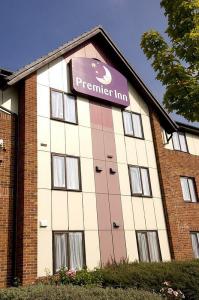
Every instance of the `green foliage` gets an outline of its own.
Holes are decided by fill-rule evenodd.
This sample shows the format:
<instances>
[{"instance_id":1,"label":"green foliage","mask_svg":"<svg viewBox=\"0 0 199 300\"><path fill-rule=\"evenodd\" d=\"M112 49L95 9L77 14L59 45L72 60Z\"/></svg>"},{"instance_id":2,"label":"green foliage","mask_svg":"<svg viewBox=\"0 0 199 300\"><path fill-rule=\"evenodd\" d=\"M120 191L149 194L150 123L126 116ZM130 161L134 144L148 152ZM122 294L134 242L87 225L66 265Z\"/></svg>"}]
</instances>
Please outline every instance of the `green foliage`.
<instances>
[{"instance_id":1,"label":"green foliage","mask_svg":"<svg viewBox=\"0 0 199 300\"><path fill-rule=\"evenodd\" d=\"M174 111L191 121L199 121L199 0L161 0L161 6L165 11L165 15L168 19L168 26L165 32L167 33L171 43L169 45L158 32L154 30L151 30L143 34L141 42L141 46L147 58L152 60L152 65L157 74L156 78L162 82L166 87L166 91L163 103L169 112Z\"/></svg>"},{"instance_id":2,"label":"green foliage","mask_svg":"<svg viewBox=\"0 0 199 300\"><path fill-rule=\"evenodd\" d=\"M80 287L68 285L69 286L62 286L39 285L35 286L32 286L24 288L13 288L2 290L0 290L0 299L3 300L108 300L106 299L115 300L161 300L162 298L154 294L147 292L143 291L139 291L132 289L126 290L109 288L105 289L97 287L88 288L84 287Z\"/></svg>"},{"instance_id":3,"label":"green foliage","mask_svg":"<svg viewBox=\"0 0 199 300\"><path fill-rule=\"evenodd\" d=\"M144 263L125 263L117 265L108 266L100 270L101 275L103 279L103 286L108 287L134 288L146 290L151 291L159 292L163 286L163 283L166 281L171 283L171 287L175 290L181 290L186 297L185 299L198 300L199 290L199 260L187 262L178 262Z\"/></svg>"},{"instance_id":4,"label":"green foliage","mask_svg":"<svg viewBox=\"0 0 199 300\"><path fill-rule=\"evenodd\" d=\"M64 268L62 268L57 274L50 276L49 275L45 277L39 278L38 277L37 284L50 285L65 285L70 284L82 286L90 285L101 286L103 285L103 279L101 274L101 270L89 272L85 269L75 272L77 271L71 271Z\"/></svg>"},{"instance_id":5,"label":"green foliage","mask_svg":"<svg viewBox=\"0 0 199 300\"><path fill-rule=\"evenodd\" d=\"M117 288L127 289L132 288L140 290L145 290L151 292L159 293L161 289L165 287L164 283L169 281L169 286L175 291L179 290L187 297L184 299L198 300L199 290L199 260L193 260L195 261L181 262L172 261L174 262L147 263L130 263L124 262L119 264L115 263L107 266L105 268L97 269L91 272L84 270L76 272L76 273L62 269L58 274L39 279L38 283L49 285L66 285L71 284L81 286L95 286L107 288L112 288L119 289ZM180 297L175 299L181 299Z\"/></svg>"}]
</instances>

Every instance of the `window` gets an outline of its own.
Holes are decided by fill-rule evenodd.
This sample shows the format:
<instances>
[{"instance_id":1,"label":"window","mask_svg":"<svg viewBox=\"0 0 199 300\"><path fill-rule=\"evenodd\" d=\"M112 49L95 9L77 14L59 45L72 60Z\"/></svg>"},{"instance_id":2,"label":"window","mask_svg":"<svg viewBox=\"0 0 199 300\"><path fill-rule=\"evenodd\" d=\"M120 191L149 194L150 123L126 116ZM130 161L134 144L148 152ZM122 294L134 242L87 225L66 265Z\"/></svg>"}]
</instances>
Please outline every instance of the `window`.
<instances>
[{"instance_id":1,"label":"window","mask_svg":"<svg viewBox=\"0 0 199 300\"><path fill-rule=\"evenodd\" d=\"M132 136L134 137L143 139L144 138L143 131L142 123L141 119L141 115L136 113L132 113L127 111L124 111L123 114L123 119L125 135Z\"/></svg>"},{"instance_id":2,"label":"window","mask_svg":"<svg viewBox=\"0 0 199 300\"><path fill-rule=\"evenodd\" d=\"M58 91L54 90L51 90L51 118L58 120L65 121L71 123L77 124L76 102L76 101L73 95Z\"/></svg>"},{"instance_id":3,"label":"window","mask_svg":"<svg viewBox=\"0 0 199 300\"><path fill-rule=\"evenodd\" d=\"M151 197L152 195L150 181L148 168L135 166L129 166L129 175L130 179L131 191L132 195L138 196Z\"/></svg>"},{"instance_id":4,"label":"window","mask_svg":"<svg viewBox=\"0 0 199 300\"><path fill-rule=\"evenodd\" d=\"M185 134L180 132L174 132L172 138L173 143L173 147L176 151L177 150L184 152L188 152L188 150Z\"/></svg>"},{"instance_id":5,"label":"window","mask_svg":"<svg viewBox=\"0 0 199 300\"><path fill-rule=\"evenodd\" d=\"M161 256L160 251L158 236L156 231L140 231L138 232L137 233L137 241L138 245L139 257L140 261L149 262L157 262L161 260Z\"/></svg>"},{"instance_id":6,"label":"window","mask_svg":"<svg viewBox=\"0 0 199 300\"><path fill-rule=\"evenodd\" d=\"M180 177L181 186L182 190L183 196L184 201L191 202L197 202L196 187L194 178L188 177Z\"/></svg>"},{"instance_id":7,"label":"window","mask_svg":"<svg viewBox=\"0 0 199 300\"><path fill-rule=\"evenodd\" d=\"M191 235L192 245L194 256L195 258L199 258L199 232L192 232Z\"/></svg>"},{"instance_id":8,"label":"window","mask_svg":"<svg viewBox=\"0 0 199 300\"><path fill-rule=\"evenodd\" d=\"M81 184L80 177L81 179L80 172L80 161L78 157L67 156L59 154L53 154L52 157L52 185L53 189L57 189L70 190L80 191L81 189Z\"/></svg>"},{"instance_id":9,"label":"window","mask_svg":"<svg viewBox=\"0 0 199 300\"><path fill-rule=\"evenodd\" d=\"M69 269L78 270L82 269L85 265L84 244L83 232L54 232L53 237L53 256L54 260L53 262L54 268L54 272L58 272L62 267Z\"/></svg>"}]
</instances>

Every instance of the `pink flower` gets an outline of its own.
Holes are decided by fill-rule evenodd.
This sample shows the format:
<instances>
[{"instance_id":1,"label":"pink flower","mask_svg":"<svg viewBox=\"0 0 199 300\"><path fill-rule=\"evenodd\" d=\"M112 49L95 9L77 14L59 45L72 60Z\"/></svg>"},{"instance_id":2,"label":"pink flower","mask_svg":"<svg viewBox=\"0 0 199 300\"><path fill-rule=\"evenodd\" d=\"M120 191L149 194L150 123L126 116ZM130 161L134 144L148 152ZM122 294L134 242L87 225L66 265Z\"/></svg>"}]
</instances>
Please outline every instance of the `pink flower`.
<instances>
[{"instance_id":1,"label":"pink flower","mask_svg":"<svg viewBox=\"0 0 199 300\"><path fill-rule=\"evenodd\" d=\"M76 270L70 269L67 273L68 276L71 277L75 277L76 273Z\"/></svg>"}]
</instances>

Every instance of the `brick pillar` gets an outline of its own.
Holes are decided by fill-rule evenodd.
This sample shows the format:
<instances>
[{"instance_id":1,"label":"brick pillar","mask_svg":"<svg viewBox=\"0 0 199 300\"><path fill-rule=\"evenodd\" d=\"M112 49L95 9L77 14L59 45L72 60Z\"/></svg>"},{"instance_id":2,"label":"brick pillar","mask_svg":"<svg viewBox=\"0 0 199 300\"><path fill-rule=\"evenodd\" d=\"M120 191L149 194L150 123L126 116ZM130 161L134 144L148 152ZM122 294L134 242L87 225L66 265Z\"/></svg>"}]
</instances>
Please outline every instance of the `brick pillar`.
<instances>
[{"instance_id":1,"label":"brick pillar","mask_svg":"<svg viewBox=\"0 0 199 300\"><path fill-rule=\"evenodd\" d=\"M37 105L36 101L37 97L36 90L36 74L33 74L26 78L20 88L19 113L19 140L18 163L18 190L17 213L17 238L16 261L16 271L17 275L20 279L22 284L28 284L33 282L37 276Z\"/></svg>"},{"instance_id":2,"label":"brick pillar","mask_svg":"<svg viewBox=\"0 0 199 300\"><path fill-rule=\"evenodd\" d=\"M12 280L12 270L13 240L13 211L15 184L14 180L15 178L15 132L16 118L14 115L4 112L0 112L0 139L3 139L5 149L0 151L0 288L5 287L10 285Z\"/></svg>"},{"instance_id":3,"label":"brick pillar","mask_svg":"<svg viewBox=\"0 0 199 300\"><path fill-rule=\"evenodd\" d=\"M188 203L183 200L182 191L180 183L180 176L187 176L194 177L196 182L197 187L199 187L199 156L193 155L178 151L166 149L163 144L162 135L162 131L159 118L154 112L151 112L151 121L157 160L159 174L162 192L167 226L172 258L178 260L193 259L193 253L190 234L191 231L199 231L199 203Z\"/></svg>"}]
</instances>

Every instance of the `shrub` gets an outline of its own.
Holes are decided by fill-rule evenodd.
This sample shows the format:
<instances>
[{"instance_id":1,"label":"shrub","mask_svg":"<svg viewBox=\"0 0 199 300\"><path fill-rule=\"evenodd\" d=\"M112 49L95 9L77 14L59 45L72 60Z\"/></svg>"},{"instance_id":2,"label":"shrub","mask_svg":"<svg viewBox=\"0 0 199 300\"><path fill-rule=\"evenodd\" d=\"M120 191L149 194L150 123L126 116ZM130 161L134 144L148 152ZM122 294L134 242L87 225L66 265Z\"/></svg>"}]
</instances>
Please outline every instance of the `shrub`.
<instances>
[{"instance_id":1,"label":"shrub","mask_svg":"<svg viewBox=\"0 0 199 300\"><path fill-rule=\"evenodd\" d=\"M84 269L80 271L78 271L68 270L63 268L56 274L51 276L49 275L45 276L47 277L38 278L36 282L37 284L52 285L63 285L70 284L82 286L89 285L102 286L103 284L103 279L100 270L91 272L88 272L88 271Z\"/></svg>"},{"instance_id":2,"label":"shrub","mask_svg":"<svg viewBox=\"0 0 199 300\"><path fill-rule=\"evenodd\" d=\"M120 288L126 289L131 288L146 290L150 292L160 293L160 289L164 288L163 282L169 282L171 288L175 291L181 291L185 296L187 300L199 300L199 263L198 259L193 261L185 262L171 262L149 263L129 263L125 262L118 264L114 263L103 268L90 272L84 270L70 273L70 271L62 270L57 274L53 276L48 276L44 279L40 279L39 282L46 284L70 284L82 286L87 285L93 285L105 287Z\"/></svg>"},{"instance_id":3,"label":"shrub","mask_svg":"<svg viewBox=\"0 0 199 300\"><path fill-rule=\"evenodd\" d=\"M183 262L145 263L126 263L116 264L110 265L104 268L99 270L100 274L103 279L103 286L106 287L135 288L151 291L159 292L162 287L162 284L166 281L171 282L171 287L175 290L181 290L187 299L192 300L199 300L199 260L193 260L195 261Z\"/></svg>"},{"instance_id":4,"label":"shrub","mask_svg":"<svg viewBox=\"0 0 199 300\"><path fill-rule=\"evenodd\" d=\"M149 300L161 300L160 296L143 291L139 291L132 289L127 290L107 288L105 289L97 287L85 288L87 287L80 287L68 285L66 286L36 285L37 286L32 286L24 288L13 288L2 290L0 290L0 299L3 300L109 300L107 299L114 300Z\"/></svg>"}]
</instances>

